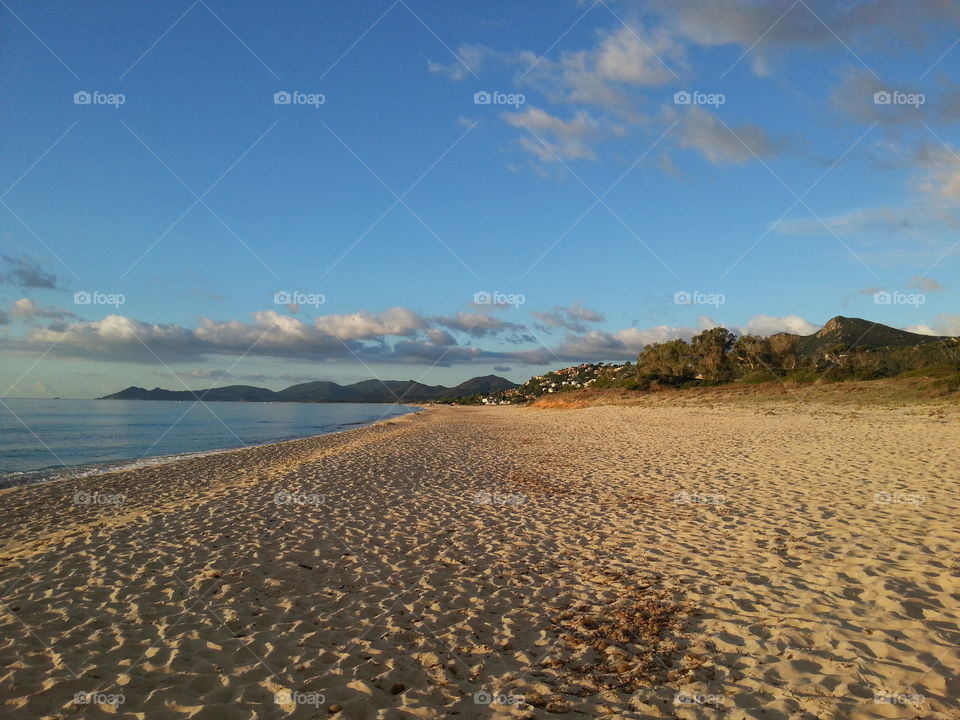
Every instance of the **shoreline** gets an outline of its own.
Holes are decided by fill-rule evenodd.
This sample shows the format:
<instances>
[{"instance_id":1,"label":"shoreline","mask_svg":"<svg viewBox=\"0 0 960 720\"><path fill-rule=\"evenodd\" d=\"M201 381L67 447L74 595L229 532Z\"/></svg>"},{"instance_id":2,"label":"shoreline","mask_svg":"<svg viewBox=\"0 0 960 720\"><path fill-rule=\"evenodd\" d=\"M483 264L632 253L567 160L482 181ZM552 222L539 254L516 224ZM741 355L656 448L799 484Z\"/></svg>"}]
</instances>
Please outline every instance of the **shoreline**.
<instances>
[{"instance_id":1,"label":"shoreline","mask_svg":"<svg viewBox=\"0 0 960 720\"><path fill-rule=\"evenodd\" d=\"M428 407L418 404L400 404L404 407L413 409L404 415L385 417L368 422L357 423L356 426L313 435L257 443L231 448L217 448L180 453L146 456L136 459L107 460L102 463L81 463L74 465L60 466L65 473L82 471L77 475L42 477L24 482L0 486L0 494L13 489L63 481L96 477L109 474L135 471L141 468L161 466L216 454L246 450L353 431L410 415L414 415L426 411ZM18 472L24 474L41 473L47 470L56 471L57 466L24 471L13 471L7 475ZM1 484L6 478L0 477ZM98 465L105 466L99 470Z\"/></svg>"},{"instance_id":2,"label":"shoreline","mask_svg":"<svg viewBox=\"0 0 960 720\"><path fill-rule=\"evenodd\" d=\"M0 585L11 589L0 622L0 707L43 720L75 716L77 693L124 700L107 709L117 718L253 718L409 716L432 719L628 717L751 720L824 717L954 719L957 679L960 570L955 554L960 491L954 460L960 429L955 419L876 409L852 412L774 405L742 408L596 407L561 412L511 407L438 407L342 432L234 450L149 468L19 488L0 509ZM73 504L71 493L95 487L106 495L126 494L123 504Z\"/></svg>"}]
</instances>

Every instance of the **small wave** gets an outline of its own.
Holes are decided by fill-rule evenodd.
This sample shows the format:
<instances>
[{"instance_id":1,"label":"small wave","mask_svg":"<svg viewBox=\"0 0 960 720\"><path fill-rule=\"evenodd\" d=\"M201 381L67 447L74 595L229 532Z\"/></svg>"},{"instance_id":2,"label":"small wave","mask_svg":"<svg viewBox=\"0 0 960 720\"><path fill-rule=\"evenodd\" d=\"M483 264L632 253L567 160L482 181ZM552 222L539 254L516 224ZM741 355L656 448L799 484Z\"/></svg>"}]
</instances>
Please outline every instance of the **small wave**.
<instances>
[{"instance_id":1,"label":"small wave","mask_svg":"<svg viewBox=\"0 0 960 720\"><path fill-rule=\"evenodd\" d=\"M89 477L108 473L149 467L224 451L223 448L178 454L154 456L137 459L104 461L99 463L48 467L35 470L10 472L0 475L0 489L65 479Z\"/></svg>"},{"instance_id":2,"label":"small wave","mask_svg":"<svg viewBox=\"0 0 960 720\"><path fill-rule=\"evenodd\" d=\"M84 464L50 466L38 469L0 473L0 490L13 487L66 479L90 477L107 473L139 469L221 452L277 443L309 437L299 434L288 434L261 442L254 442L237 447L221 447L173 454L152 456L135 459L118 459ZM336 432L343 428L369 425L390 418L380 417L362 421L337 424L327 424L310 426L316 435L324 435ZM405 407L405 411L390 417L397 417L416 411Z\"/></svg>"}]
</instances>

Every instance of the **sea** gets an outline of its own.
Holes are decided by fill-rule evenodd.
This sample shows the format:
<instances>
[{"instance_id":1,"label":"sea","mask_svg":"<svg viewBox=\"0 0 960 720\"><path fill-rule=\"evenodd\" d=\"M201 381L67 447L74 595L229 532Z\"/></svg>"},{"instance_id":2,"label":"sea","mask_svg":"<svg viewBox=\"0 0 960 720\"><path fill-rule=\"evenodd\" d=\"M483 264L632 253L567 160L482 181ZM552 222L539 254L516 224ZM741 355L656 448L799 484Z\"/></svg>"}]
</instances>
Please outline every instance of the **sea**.
<instances>
[{"instance_id":1,"label":"sea","mask_svg":"<svg viewBox=\"0 0 960 720\"><path fill-rule=\"evenodd\" d=\"M55 399L5 399L0 400L0 488L156 464L221 450L265 444L350 429L417 411L405 405L361 403L273 403Z\"/></svg>"}]
</instances>

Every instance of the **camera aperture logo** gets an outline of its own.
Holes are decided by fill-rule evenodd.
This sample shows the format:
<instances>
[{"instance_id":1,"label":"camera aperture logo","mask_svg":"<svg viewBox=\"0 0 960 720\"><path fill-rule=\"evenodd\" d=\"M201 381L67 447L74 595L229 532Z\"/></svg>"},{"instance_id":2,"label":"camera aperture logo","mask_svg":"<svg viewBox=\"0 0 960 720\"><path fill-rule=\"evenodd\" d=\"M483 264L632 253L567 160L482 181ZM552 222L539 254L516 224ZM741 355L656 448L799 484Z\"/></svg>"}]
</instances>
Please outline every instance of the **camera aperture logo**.
<instances>
[{"instance_id":1,"label":"camera aperture logo","mask_svg":"<svg viewBox=\"0 0 960 720\"><path fill-rule=\"evenodd\" d=\"M109 505L118 506L124 504L126 497L124 494L114 494L102 493L98 491L91 492L82 490L74 493L73 498L73 504L78 505Z\"/></svg>"},{"instance_id":2,"label":"camera aperture logo","mask_svg":"<svg viewBox=\"0 0 960 720\"><path fill-rule=\"evenodd\" d=\"M274 702L279 705L303 705L318 708L325 703L325 696L323 693L282 690L274 693Z\"/></svg>"},{"instance_id":3,"label":"camera aperture logo","mask_svg":"<svg viewBox=\"0 0 960 720\"><path fill-rule=\"evenodd\" d=\"M697 504L722 505L726 503L726 497L724 494L680 491L674 494L673 500L675 504Z\"/></svg>"},{"instance_id":4,"label":"camera aperture logo","mask_svg":"<svg viewBox=\"0 0 960 720\"><path fill-rule=\"evenodd\" d=\"M874 93L873 99L874 105L890 105L899 106L903 105L910 106L917 108L925 103L926 99L924 93L907 93L895 90L893 91L882 90Z\"/></svg>"},{"instance_id":5,"label":"camera aperture logo","mask_svg":"<svg viewBox=\"0 0 960 720\"><path fill-rule=\"evenodd\" d=\"M307 93L296 91L279 91L274 93L273 102L276 105L302 105L311 106L317 109L326 103L326 98L324 94L320 93Z\"/></svg>"},{"instance_id":6,"label":"camera aperture logo","mask_svg":"<svg viewBox=\"0 0 960 720\"><path fill-rule=\"evenodd\" d=\"M925 704L926 700L924 695L917 693L898 693L883 691L874 691L874 703L879 704L896 705L903 706L910 705L914 707L920 707Z\"/></svg>"},{"instance_id":7,"label":"camera aperture logo","mask_svg":"<svg viewBox=\"0 0 960 720\"><path fill-rule=\"evenodd\" d=\"M300 307L301 306L307 306L318 307L324 304L326 300L325 295L321 293L305 293L298 291L289 292L287 291L276 291L273 297L274 304Z\"/></svg>"},{"instance_id":8,"label":"camera aperture logo","mask_svg":"<svg viewBox=\"0 0 960 720\"><path fill-rule=\"evenodd\" d=\"M718 293L705 293L697 291L676 291L673 296L673 303L679 305L709 305L715 307L725 304L726 299L724 294Z\"/></svg>"},{"instance_id":9,"label":"camera aperture logo","mask_svg":"<svg viewBox=\"0 0 960 720\"><path fill-rule=\"evenodd\" d=\"M282 491L275 494L273 498L273 502L278 505L312 505L317 506L325 503L325 495L313 493L294 493Z\"/></svg>"},{"instance_id":10,"label":"camera aperture logo","mask_svg":"<svg viewBox=\"0 0 960 720\"><path fill-rule=\"evenodd\" d=\"M526 496L519 493L506 493L479 491L474 494L473 500L475 504L482 505L511 506L518 506L526 503Z\"/></svg>"},{"instance_id":11,"label":"camera aperture logo","mask_svg":"<svg viewBox=\"0 0 960 720\"><path fill-rule=\"evenodd\" d=\"M880 492L874 493L874 502L880 504L908 504L917 507L927 501L926 496L918 493L908 493L897 491L891 492Z\"/></svg>"},{"instance_id":12,"label":"camera aperture logo","mask_svg":"<svg viewBox=\"0 0 960 720\"><path fill-rule=\"evenodd\" d=\"M679 692L674 697L674 705L692 705L722 707L724 704L724 696L717 694L709 694L692 692Z\"/></svg>"},{"instance_id":13,"label":"camera aperture logo","mask_svg":"<svg viewBox=\"0 0 960 720\"><path fill-rule=\"evenodd\" d=\"M720 93L706 93L698 91L683 91L674 92L673 101L675 105L692 105L709 106L717 108L726 103L726 98L724 94Z\"/></svg>"},{"instance_id":14,"label":"camera aperture logo","mask_svg":"<svg viewBox=\"0 0 960 720\"><path fill-rule=\"evenodd\" d=\"M104 105L111 106L117 109L126 102L126 96L122 93L105 93L97 90L93 91L88 91L82 90L74 93L72 102L76 105Z\"/></svg>"},{"instance_id":15,"label":"camera aperture logo","mask_svg":"<svg viewBox=\"0 0 960 720\"><path fill-rule=\"evenodd\" d=\"M507 693L495 693L483 690L474 693L473 697L475 704L482 705L495 705L516 706L525 702L524 696Z\"/></svg>"},{"instance_id":16,"label":"camera aperture logo","mask_svg":"<svg viewBox=\"0 0 960 720\"><path fill-rule=\"evenodd\" d=\"M926 300L926 296L921 293L906 293L899 291L888 291L882 290L873 293L873 303L879 305L907 305L916 308L924 304Z\"/></svg>"},{"instance_id":17,"label":"camera aperture logo","mask_svg":"<svg viewBox=\"0 0 960 720\"><path fill-rule=\"evenodd\" d=\"M107 693L96 691L82 691L74 694L74 703L78 705L108 705L115 708L121 705L125 702L125 697L123 693Z\"/></svg>"},{"instance_id":18,"label":"camera aperture logo","mask_svg":"<svg viewBox=\"0 0 960 720\"><path fill-rule=\"evenodd\" d=\"M525 104L526 100L525 95L521 93L505 93L498 91L478 91L474 93L473 99L474 105L502 105L511 106L517 108L521 105Z\"/></svg>"},{"instance_id":19,"label":"camera aperture logo","mask_svg":"<svg viewBox=\"0 0 960 720\"><path fill-rule=\"evenodd\" d=\"M526 299L525 295L517 293L504 293L497 291L489 292L484 290L474 293L473 300L474 305L488 305L504 307L512 307L516 308L525 303Z\"/></svg>"},{"instance_id":20,"label":"camera aperture logo","mask_svg":"<svg viewBox=\"0 0 960 720\"><path fill-rule=\"evenodd\" d=\"M125 295L120 293L104 293L97 291L91 292L82 290L74 293L73 300L74 304L79 305L110 305L118 308L126 302Z\"/></svg>"}]
</instances>

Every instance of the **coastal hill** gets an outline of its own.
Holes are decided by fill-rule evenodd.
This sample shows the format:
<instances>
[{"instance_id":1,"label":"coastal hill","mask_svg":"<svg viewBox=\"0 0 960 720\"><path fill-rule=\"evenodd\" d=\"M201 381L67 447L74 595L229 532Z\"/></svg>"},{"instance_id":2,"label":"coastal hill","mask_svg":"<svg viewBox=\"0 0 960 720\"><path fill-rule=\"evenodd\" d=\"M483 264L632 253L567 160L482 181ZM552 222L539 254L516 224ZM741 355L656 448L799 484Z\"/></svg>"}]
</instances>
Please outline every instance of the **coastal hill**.
<instances>
[{"instance_id":1,"label":"coastal hill","mask_svg":"<svg viewBox=\"0 0 960 720\"><path fill-rule=\"evenodd\" d=\"M728 385L754 385L762 383L805 383L876 380L919 377L930 379L928 390L934 393L952 393L960 390L960 338L917 334L862 319L838 316L831 319L818 331L809 335L779 333L766 337L735 334L721 327L705 330L689 342L680 339L646 345L634 363L590 363L554 370L532 378L522 385L496 393L482 393L440 400L465 404L523 404L560 393L632 392L671 388L690 389Z\"/></svg>"},{"instance_id":2,"label":"coastal hill","mask_svg":"<svg viewBox=\"0 0 960 720\"><path fill-rule=\"evenodd\" d=\"M310 402L323 403L352 402L371 403L424 402L485 393L493 393L515 388L515 384L500 376L490 375L471 379L454 387L430 386L411 380L405 381L390 381L368 380L344 386L330 381L319 381L294 385L278 392L264 388L244 385L236 385L193 391L187 390L175 391L158 388L150 390L141 387L133 386L98 399L111 400L207 401L252 402Z\"/></svg>"},{"instance_id":3,"label":"coastal hill","mask_svg":"<svg viewBox=\"0 0 960 720\"><path fill-rule=\"evenodd\" d=\"M830 320L817 332L807 336L784 334L781 335L797 339L797 352L806 356L814 356L842 344L850 349L859 348L886 348L914 346L952 339L947 337L924 335L894 328L862 319L837 316Z\"/></svg>"}]
</instances>

